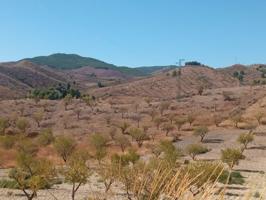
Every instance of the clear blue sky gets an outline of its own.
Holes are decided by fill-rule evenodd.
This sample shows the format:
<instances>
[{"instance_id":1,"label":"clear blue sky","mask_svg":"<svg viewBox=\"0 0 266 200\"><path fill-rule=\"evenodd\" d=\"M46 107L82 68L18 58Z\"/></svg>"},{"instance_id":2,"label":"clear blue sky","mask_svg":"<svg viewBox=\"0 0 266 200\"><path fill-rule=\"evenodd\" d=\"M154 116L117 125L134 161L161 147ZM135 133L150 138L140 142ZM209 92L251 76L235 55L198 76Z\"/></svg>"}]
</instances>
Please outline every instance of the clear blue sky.
<instances>
[{"instance_id":1,"label":"clear blue sky","mask_svg":"<svg viewBox=\"0 0 266 200\"><path fill-rule=\"evenodd\" d=\"M245 64L258 63L266 63L266 0L260 0L0 0L0 61L16 60L27 57L32 57L40 55L47 55L58 52L75 53L85 56L97 58L118 65L134 66L174 64L179 57L188 60L197 60L211 66L217 67L230 65L236 62Z\"/></svg>"}]
</instances>

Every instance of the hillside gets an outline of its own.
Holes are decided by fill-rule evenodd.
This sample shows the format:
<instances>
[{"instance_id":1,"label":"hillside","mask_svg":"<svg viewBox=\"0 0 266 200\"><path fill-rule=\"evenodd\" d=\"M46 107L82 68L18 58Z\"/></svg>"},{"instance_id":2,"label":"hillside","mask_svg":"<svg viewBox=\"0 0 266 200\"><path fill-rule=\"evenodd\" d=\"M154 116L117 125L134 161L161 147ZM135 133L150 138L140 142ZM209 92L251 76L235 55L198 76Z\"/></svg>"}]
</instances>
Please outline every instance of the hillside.
<instances>
[{"instance_id":1,"label":"hillside","mask_svg":"<svg viewBox=\"0 0 266 200\"><path fill-rule=\"evenodd\" d=\"M248 66L244 65L237 64L224 68L219 69L217 70L227 75L234 76L234 73L238 72L239 73L243 73L243 79L241 84L245 84L243 85L250 84L256 84L254 83L260 84L264 84L266 83L265 78L266 69L266 65L262 64L256 64Z\"/></svg>"},{"instance_id":2,"label":"hillside","mask_svg":"<svg viewBox=\"0 0 266 200\"><path fill-rule=\"evenodd\" d=\"M26 61L19 61L21 62L0 63L0 81L1 91L5 91L7 92L2 92L1 99L5 99L8 98L25 96L31 89L36 88L41 88L54 86L60 83L66 83L67 81L63 74L46 67L37 65L33 63Z\"/></svg>"},{"instance_id":3,"label":"hillside","mask_svg":"<svg viewBox=\"0 0 266 200\"><path fill-rule=\"evenodd\" d=\"M94 91L95 95L104 96L110 96L145 97L151 97L155 98L168 99L175 98L177 94L178 88L177 83L178 85L177 77L173 77L172 74L174 70L171 70L167 72L162 72L154 75L154 76L131 81L130 82L112 87L101 88ZM204 87L205 91L207 89L230 87L237 86L238 82L235 78L228 73L225 73L218 70L207 67L199 66L187 66L182 68L182 74L180 82L181 84L181 90L180 95L185 96L198 93L199 87Z\"/></svg>"}]
</instances>

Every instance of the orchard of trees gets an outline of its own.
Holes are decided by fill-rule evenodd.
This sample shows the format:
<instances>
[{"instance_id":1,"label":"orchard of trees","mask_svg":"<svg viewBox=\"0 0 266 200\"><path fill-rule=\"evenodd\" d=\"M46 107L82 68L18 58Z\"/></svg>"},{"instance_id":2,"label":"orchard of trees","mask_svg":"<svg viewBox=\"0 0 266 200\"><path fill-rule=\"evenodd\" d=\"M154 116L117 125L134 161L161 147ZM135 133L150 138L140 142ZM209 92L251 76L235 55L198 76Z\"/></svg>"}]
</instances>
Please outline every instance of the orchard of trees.
<instances>
[{"instance_id":1,"label":"orchard of trees","mask_svg":"<svg viewBox=\"0 0 266 200\"><path fill-rule=\"evenodd\" d=\"M72 90L70 86L61 86L55 90L59 91L63 109L63 113L72 113L70 120L61 115L64 130L69 130L69 123L73 121L77 123L84 122L84 115L90 115L85 122L91 123L90 119L100 114L99 125L105 127L106 132L93 132L82 136L82 139L70 134L54 134L53 128L43 128L43 122L50 110L46 106L26 116L24 109L19 109L15 117L0 117L0 147L6 150L15 149L16 153L15 165L8 174L9 179L0 181L0 186L4 183L10 187L19 189L28 200L38 197L40 190L52 188L55 184L64 183L71 184L71 192L70 199L75 200L81 187L88 187L92 178L96 175L104 188L103 194L109 196L118 182L127 199L159 199L165 196L176 199L180 198L185 193L194 197L208 193L208 184L215 184L219 182L226 184L243 182L243 178L239 173L234 171L235 167L246 157L244 153L248 150L255 137L253 128L244 133L240 134L235 142L236 146L222 149L218 160L212 161L204 161L200 157L213 150L208 145L208 138L212 133L212 127L198 122L199 115L191 111L182 115L178 114L171 105L171 101L163 101L156 104L150 99L145 99L145 106L135 103L129 106L118 106L111 101L105 111L100 105L100 100L93 96L85 95L79 100L75 99L77 94L72 95ZM189 133L195 138L194 143L188 143L182 150L178 145L179 141L183 139L184 132ZM233 124L232 128L239 128L239 123L244 120L240 114L228 118ZM48 157L40 156L40 151L46 148L57 154L55 160ZM263 113L257 113L254 118L259 126L262 122ZM216 116L213 124L217 129L222 120ZM43 97L41 93L36 92L34 97ZM35 127L38 133L34 135L32 131ZM10 134L10 130L14 130L15 134ZM40 106L38 101L34 106Z\"/></svg>"}]
</instances>

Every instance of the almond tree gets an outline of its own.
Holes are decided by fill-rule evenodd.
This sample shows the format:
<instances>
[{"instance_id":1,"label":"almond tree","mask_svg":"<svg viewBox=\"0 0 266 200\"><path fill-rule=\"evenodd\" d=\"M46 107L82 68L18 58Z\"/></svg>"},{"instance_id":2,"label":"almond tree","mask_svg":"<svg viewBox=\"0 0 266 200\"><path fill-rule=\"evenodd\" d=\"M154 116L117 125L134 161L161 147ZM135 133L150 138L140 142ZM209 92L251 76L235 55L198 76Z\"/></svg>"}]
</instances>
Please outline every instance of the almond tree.
<instances>
[{"instance_id":1,"label":"almond tree","mask_svg":"<svg viewBox=\"0 0 266 200\"><path fill-rule=\"evenodd\" d=\"M80 109L82 108L75 108L74 111L75 115L76 113L77 119L78 120L80 120L80 115L82 110Z\"/></svg>"},{"instance_id":2,"label":"almond tree","mask_svg":"<svg viewBox=\"0 0 266 200\"><path fill-rule=\"evenodd\" d=\"M192 124L196 119L196 118L195 114L192 113L188 114L187 119L188 123L189 121L190 127Z\"/></svg>"},{"instance_id":3,"label":"almond tree","mask_svg":"<svg viewBox=\"0 0 266 200\"><path fill-rule=\"evenodd\" d=\"M152 127L148 125L143 125L142 128L145 133L149 132L147 131Z\"/></svg>"},{"instance_id":4,"label":"almond tree","mask_svg":"<svg viewBox=\"0 0 266 200\"><path fill-rule=\"evenodd\" d=\"M129 111L128 110L126 107L122 107L119 109L121 113L121 118L124 119L125 118L125 114Z\"/></svg>"},{"instance_id":5,"label":"almond tree","mask_svg":"<svg viewBox=\"0 0 266 200\"><path fill-rule=\"evenodd\" d=\"M124 152L126 148L127 147L131 146L131 144L128 138L126 138L128 137L122 134L120 134L118 135L113 139L115 139L115 143L120 147L122 152Z\"/></svg>"},{"instance_id":6,"label":"almond tree","mask_svg":"<svg viewBox=\"0 0 266 200\"><path fill-rule=\"evenodd\" d=\"M157 128L158 131L160 127L160 126L165 120L163 118L159 117L158 117L154 119L154 122Z\"/></svg>"},{"instance_id":7,"label":"almond tree","mask_svg":"<svg viewBox=\"0 0 266 200\"><path fill-rule=\"evenodd\" d=\"M178 131L180 131L182 127L186 122L187 120L183 118L179 118L179 117L175 119L175 124L177 127Z\"/></svg>"},{"instance_id":8,"label":"almond tree","mask_svg":"<svg viewBox=\"0 0 266 200\"><path fill-rule=\"evenodd\" d=\"M86 184L90 175L88 166L86 164L88 157L83 155L85 154L78 152L74 152L69 158L69 160L67 160L66 165L62 170L66 182L68 182L72 184L72 188L71 199L74 200L75 200L75 195L81 185Z\"/></svg>"},{"instance_id":9,"label":"almond tree","mask_svg":"<svg viewBox=\"0 0 266 200\"><path fill-rule=\"evenodd\" d=\"M100 166L97 172L100 176L102 181L103 181L105 188L105 193L106 193L110 190L112 185L117 178L120 172L120 168L119 164L118 164L114 162L110 162Z\"/></svg>"},{"instance_id":10,"label":"almond tree","mask_svg":"<svg viewBox=\"0 0 266 200\"><path fill-rule=\"evenodd\" d=\"M67 106L70 104L71 104L73 97L69 94L68 94L64 97L63 101L64 103L64 107L66 111L68 108Z\"/></svg>"},{"instance_id":11,"label":"almond tree","mask_svg":"<svg viewBox=\"0 0 266 200\"><path fill-rule=\"evenodd\" d=\"M101 160L107 155L107 142L108 142L107 138L100 134L95 134L91 135L90 139L90 143L94 148L95 152L93 156L98 162L100 164L101 164Z\"/></svg>"},{"instance_id":12,"label":"almond tree","mask_svg":"<svg viewBox=\"0 0 266 200\"><path fill-rule=\"evenodd\" d=\"M216 114L213 116L214 125L215 123L216 127L219 127L219 125L223 120L223 119L220 115Z\"/></svg>"},{"instance_id":13,"label":"almond tree","mask_svg":"<svg viewBox=\"0 0 266 200\"><path fill-rule=\"evenodd\" d=\"M174 113L170 113L167 117L170 121L171 124L173 124L173 122L176 118L176 114Z\"/></svg>"},{"instance_id":14,"label":"almond tree","mask_svg":"<svg viewBox=\"0 0 266 200\"><path fill-rule=\"evenodd\" d=\"M51 182L55 175L55 168L54 168L52 163L49 161L45 159L38 159L34 157L31 155L23 153L19 153L16 160L16 166L9 173L9 177L15 181L18 185L20 190L22 190L27 199L31 200L38 195L37 194L38 190L43 189L47 187L51 184Z\"/></svg>"},{"instance_id":15,"label":"almond tree","mask_svg":"<svg viewBox=\"0 0 266 200\"><path fill-rule=\"evenodd\" d=\"M131 119L137 122L137 126L139 129L140 120L141 122L142 116L139 114L133 114L135 115L131 116Z\"/></svg>"},{"instance_id":16,"label":"almond tree","mask_svg":"<svg viewBox=\"0 0 266 200\"><path fill-rule=\"evenodd\" d=\"M82 99L85 103L85 104L91 108L91 111L94 111L94 107L96 106L96 100L94 96L86 95L85 96L84 95Z\"/></svg>"},{"instance_id":17,"label":"almond tree","mask_svg":"<svg viewBox=\"0 0 266 200\"><path fill-rule=\"evenodd\" d=\"M203 154L207 152L208 152L208 148L207 148L204 146L200 144L191 144L187 146L186 149L187 152L192 159L195 160L195 157L198 155Z\"/></svg>"},{"instance_id":18,"label":"almond tree","mask_svg":"<svg viewBox=\"0 0 266 200\"><path fill-rule=\"evenodd\" d=\"M40 127L40 122L42 121L44 114L44 113L40 111L38 112L37 112L33 114L33 118L37 124L38 127Z\"/></svg>"},{"instance_id":19,"label":"almond tree","mask_svg":"<svg viewBox=\"0 0 266 200\"><path fill-rule=\"evenodd\" d=\"M138 112L139 106L139 102L137 102L133 104L133 107L136 113Z\"/></svg>"},{"instance_id":20,"label":"almond tree","mask_svg":"<svg viewBox=\"0 0 266 200\"><path fill-rule=\"evenodd\" d=\"M174 166L177 160L181 155L181 154L180 150L175 147L173 143L167 140L163 140L158 144L158 148L160 152L164 154L163 157L167 164L171 166Z\"/></svg>"},{"instance_id":21,"label":"almond tree","mask_svg":"<svg viewBox=\"0 0 266 200\"><path fill-rule=\"evenodd\" d=\"M221 156L221 160L229 166L230 170L232 170L234 166L239 164L239 160L240 160L245 158L242 153L239 149L231 148L226 148L228 149L221 150L222 155Z\"/></svg>"},{"instance_id":22,"label":"almond tree","mask_svg":"<svg viewBox=\"0 0 266 200\"><path fill-rule=\"evenodd\" d=\"M116 139L115 138L116 133L117 135L117 129L114 127L112 127L108 132L109 135L112 140Z\"/></svg>"},{"instance_id":23,"label":"almond tree","mask_svg":"<svg viewBox=\"0 0 266 200\"><path fill-rule=\"evenodd\" d=\"M117 125L117 126L121 131L122 134L126 134L127 129L130 127L130 123L129 125L127 122L123 122Z\"/></svg>"},{"instance_id":24,"label":"almond tree","mask_svg":"<svg viewBox=\"0 0 266 200\"><path fill-rule=\"evenodd\" d=\"M158 114L156 110L157 109L152 108L152 109L149 113L149 114L151 117L151 121L153 121L157 115Z\"/></svg>"},{"instance_id":25,"label":"almond tree","mask_svg":"<svg viewBox=\"0 0 266 200\"><path fill-rule=\"evenodd\" d=\"M238 128L239 128L238 124L243 120L240 114L238 115L234 115L236 116L231 117L232 122L233 122L235 127Z\"/></svg>"},{"instance_id":26,"label":"almond tree","mask_svg":"<svg viewBox=\"0 0 266 200\"><path fill-rule=\"evenodd\" d=\"M166 136L168 136L169 132L173 131L174 130L174 126L170 123L165 123L164 125L163 123L162 130L165 131Z\"/></svg>"},{"instance_id":27,"label":"almond tree","mask_svg":"<svg viewBox=\"0 0 266 200\"><path fill-rule=\"evenodd\" d=\"M20 118L16 121L16 125L19 130L24 134L26 134L28 129L30 126L30 125L27 119L25 118Z\"/></svg>"},{"instance_id":28,"label":"almond tree","mask_svg":"<svg viewBox=\"0 0 266 200\"><path fill-rule=\"evenodd\" d=\"M208 132L209 131L207 127L205 126L201 126L196 128L195 129L193 134L196 136L199 136L200 138L200 142L203 142L204 138Z\"/></svg>"},{"instance_id":29,"label":"almond tree","mask_svg":"<svg viewBox=\"0 0 266 200\"><path fill-rule=\"evenodd\" d=\"M252 142L254 140L254 136L252 132L248 132L250 133L243 133L240 135L239 136L237 140L239 143L243 145L243 148L240 149L243 151L246 149L247 149L248 144Z\"/></svg>"},{"instance_id":30,"label":"almond tree","mask_svg":"<svg viewBox=\"0 0 266 200\"><path fill-rule=\"evenodd\" d=\"M167 110L169 108L170 104L170 102L162 102L159 106L159 110L161 115L163 115L165 110Z\"/></svg>"},{"instance_id":31,"label":"almond tree","mask_svg":"<svg viewBox=\"0 0 266 200\"><path fill-rule=\"evenodd\" d=\"M4 135L5 133L5 131L10 125L8 118L2 118L4 117L0 118L0 136L1 134Z\"/></svg>"},{"instance_id":32,"label":"almond tree","mask_svg":"<svg viewBox=\"0 0 266 200\"><path fill-rule=\"evenodd\" d=\"M56 138L54 143L54 147L58 154L64 161L65 162L67 162L68 158L72 155L76 148L76 144L75 140L71 137L65 136L60 136Z\"/></svg>"},{"instance_id":33,"label":"almond tree","mask_svg":"<svg viewBox=\"0 0 266 200\"><path fill-rule=\"evenodd\" d=\"M106 115L104 118L105 121L107 125L110 125L112 120L112 116L110 115Z\"/></svg>"},{"instance_id":34,"label":"almond tree","mask_svg":"<svg viewBox=\"0 0 266 200\"><path fill-rule=\"evenodd\" d=\"M38 139L38 143L43 146L46 146L52 143L53 141L54 143L55 138L54 136L51 128L46 128L48 129L44 129L40 131L40 134L37 139Z\"/></svg>"},{"instance_id":35,"label":"almond tree","mask_svg":"<svg viewBox=\"0 0 266 200\"><path fill-rule=\"evenodd\" d=\"M147 96L144 100L150 108L151 104L152 99L148 97Z\"/></svg>"},{"instance_id":36,"label":"almond tree","mask_svg":"<svg viewBox=\"0 0 266 200\"><path fill-rule=\"evenodd\" d=\"M261 124L261 121L264 116L264 113L260 112L259 112L257 113L256 113L255 117L259 125Z\"/></svg>"},{"instance_id":37,"label":"almond tree","mask_svg":"<svg viewBox=\"0 0 266 200\"><path fill-rule=\"evenodd\" d=\"M145 134L141 129L137 128L131 128L129 131L130 136L131 134L132 139L134 139L137 143L139 148L142 147L144 141L149 139L148 135Z\"/></svg>"},{"instance_id":38,"label":"almond tree","mask_svg":"<svg viewBox=\"0 0 266 200\"><path fill-rule=\"evenodd\" d=\"M21 105L18 109L20 113L20 117L23 117L24 115L25 109L24 105Z\"/></svg>"}]
</instances>

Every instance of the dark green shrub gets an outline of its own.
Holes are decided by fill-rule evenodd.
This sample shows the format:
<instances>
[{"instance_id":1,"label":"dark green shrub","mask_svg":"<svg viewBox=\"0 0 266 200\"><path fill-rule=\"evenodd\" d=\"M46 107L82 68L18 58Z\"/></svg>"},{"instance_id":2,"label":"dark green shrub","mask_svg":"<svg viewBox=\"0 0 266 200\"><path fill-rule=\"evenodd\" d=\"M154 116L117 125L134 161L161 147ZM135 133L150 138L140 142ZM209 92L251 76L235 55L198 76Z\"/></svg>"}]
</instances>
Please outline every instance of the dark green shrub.
<instances>
[{"instance_id":1,"label":"dark green shrub","mask_svg":"<svg viewBox=\"0 0 266 200\"><path fill-rule=\"evenodd\" d=\"M5 179L1 179L0 182L0 188L16 189L20 188L19 187L19 186L16 181L12 180Z\"/></svg>"},{"instance_id":2,"label":"dark green shrub","mask_svg":"<svg viewBox=\"0 0 266 200\"><path fill-rule=\"evenodd\" d=\"M234 172L236 171L231 172L230 178L228 180L229 172L230 171L224 171L219 178L219 182L224 183L222 184L226 184L228 181L228 184L234 184L243 185L245 181L244 182L244 177L242 176L240 172Z\"/></svg>"}]
</instances>

